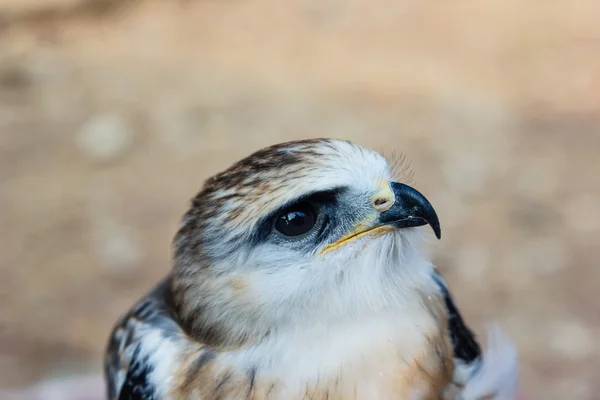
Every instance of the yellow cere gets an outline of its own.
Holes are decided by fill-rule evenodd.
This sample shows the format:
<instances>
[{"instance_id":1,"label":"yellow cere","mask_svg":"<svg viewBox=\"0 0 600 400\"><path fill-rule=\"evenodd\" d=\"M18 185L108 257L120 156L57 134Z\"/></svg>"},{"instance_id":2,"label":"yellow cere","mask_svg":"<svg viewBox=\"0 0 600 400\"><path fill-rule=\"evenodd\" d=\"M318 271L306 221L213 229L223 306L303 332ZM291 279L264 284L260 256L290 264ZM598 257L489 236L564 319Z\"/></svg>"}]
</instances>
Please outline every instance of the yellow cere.
<instances>
[{"instance_id":1,"label":"yellow cere","mask_svg":"<svg viewBox=\"0 0 600 400\"><path fill-rule=\"evenodd\" d=\"M373 196L371 201L376 211L380 213L389 210L393 206L395 199L394 195L390 188L388 181L385 181L380 185L382 189Z\"/></svg>"},{"instance_id":2,"label":"yellow cere","mask_svg":"<svg viewBox=\"0 0 600 400\"><path fill-rule=\"evenodd\" d=\"M376 212L372 214L356 226L352 231L345 235L335 242L324 247L318 254L323 255L359 238L369 235L374 235L373 239L396 229L388 225L380 225L374 226L379 215L379 213L384 212L390 209L394 203L395 199L394 195L389 186L389 182L383 179L379 186L382 189L372 197L372 204Z\"/></svg>"}]
</instances>

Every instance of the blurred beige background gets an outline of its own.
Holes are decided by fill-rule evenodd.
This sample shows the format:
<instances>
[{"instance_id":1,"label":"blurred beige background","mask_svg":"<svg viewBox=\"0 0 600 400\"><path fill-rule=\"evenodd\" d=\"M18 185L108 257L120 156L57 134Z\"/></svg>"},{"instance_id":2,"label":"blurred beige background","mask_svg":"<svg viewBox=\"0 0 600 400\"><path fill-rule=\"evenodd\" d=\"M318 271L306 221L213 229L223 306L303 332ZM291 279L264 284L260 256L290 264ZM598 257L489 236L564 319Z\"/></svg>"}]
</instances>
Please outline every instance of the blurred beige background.
<instances>
[{"instance_id":1,"label":"blurred beige background","mask_svg":"<svg viewBox=\"0 0 600 400\"><path fill-rule=\"evenodd\" d=\"M428 0L118 0L0 0L0 378L0 387L18 387L50 378L100 373L102 351L114 320L169 270L171 240L183 211L205 178L263 146L290 139L325 136L349 139L386 153L403 152L412 163L418 187L430 198L440 215L444 240L431 244L431 253L446 275L467 320L483 336L485 324L496 319L514 337L521 351L523 388L531 399L600 399L600 245L600 178L600 6L596 0L546 1L501 0L444 2Z\"/></svg>"}]
</instances>

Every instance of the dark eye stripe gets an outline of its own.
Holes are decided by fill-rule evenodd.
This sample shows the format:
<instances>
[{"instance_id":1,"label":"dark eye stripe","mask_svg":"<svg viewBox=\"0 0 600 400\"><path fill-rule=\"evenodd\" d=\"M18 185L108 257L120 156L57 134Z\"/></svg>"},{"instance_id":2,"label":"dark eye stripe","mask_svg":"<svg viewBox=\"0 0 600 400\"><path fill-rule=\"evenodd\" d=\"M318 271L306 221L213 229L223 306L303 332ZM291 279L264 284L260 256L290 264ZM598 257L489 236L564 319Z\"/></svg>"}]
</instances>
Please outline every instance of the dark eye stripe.
<instances>
[{"instance_id":1,"label":"dark eye stripe","mask_svg":"<svg viewBox=\"0 0 600 400\"><path fill-rule=\"evenodd\" d=\"M306 201L315 205L316 206L336 206L338 196L347 190L349 190L345 187L341 187L330 190L309 193L292 201L273 212L268 216L263 218L256 224L254 229L250 238L252 244L255 245L265 241L271 233L277 217L287 208L293 204ZM325 235L329 229L326 225L330 225L329 217L319 228L319 232L321 235Z\"/></svg>"}]
</instances>

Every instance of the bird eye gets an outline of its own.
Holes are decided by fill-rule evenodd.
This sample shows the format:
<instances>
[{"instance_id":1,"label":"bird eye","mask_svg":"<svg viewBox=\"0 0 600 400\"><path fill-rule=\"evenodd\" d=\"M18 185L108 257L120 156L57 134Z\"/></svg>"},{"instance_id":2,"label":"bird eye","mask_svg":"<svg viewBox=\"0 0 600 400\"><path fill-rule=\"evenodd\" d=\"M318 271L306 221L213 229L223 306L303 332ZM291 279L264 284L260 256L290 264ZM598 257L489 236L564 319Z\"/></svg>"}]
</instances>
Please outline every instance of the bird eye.
<instances>
[{"instance_id":1,"label":"bird eye","mask_svg":"<svg viewBox=\"0 0 600 400\"><path fill-rule=\"evenodd\" d=\"M314 226L317 219L317 215L313 207L307 203L299 203L288 208L279 214L275 223L275 229L286 236L298 236L309 232Z\"/></svg>"}]
</instances>

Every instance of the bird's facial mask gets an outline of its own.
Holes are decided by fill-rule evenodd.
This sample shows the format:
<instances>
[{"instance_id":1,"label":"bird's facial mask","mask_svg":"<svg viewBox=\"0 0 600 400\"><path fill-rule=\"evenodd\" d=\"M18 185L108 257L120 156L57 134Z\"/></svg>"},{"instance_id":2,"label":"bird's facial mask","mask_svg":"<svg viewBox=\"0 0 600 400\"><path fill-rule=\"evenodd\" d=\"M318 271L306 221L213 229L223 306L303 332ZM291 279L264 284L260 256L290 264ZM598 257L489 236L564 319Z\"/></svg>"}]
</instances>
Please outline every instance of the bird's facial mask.
<instances>
[{"instance_id":1,"label":"bird's facial mask","mask_svg":"<svg viewBox=\"0 0 600 400\"><path fill-rule=\"evenodd\" d=\"M372 211L357 223L354 228L334 242L326 245L318 254L323 255L364 237L369 236L372 240L384 234L398 229L430 225L439 240L441 236L440 224L436 212L428 200L417 190L407 185L395 182L390 182L371 198Z\"/></svg>"}]
</instances>

